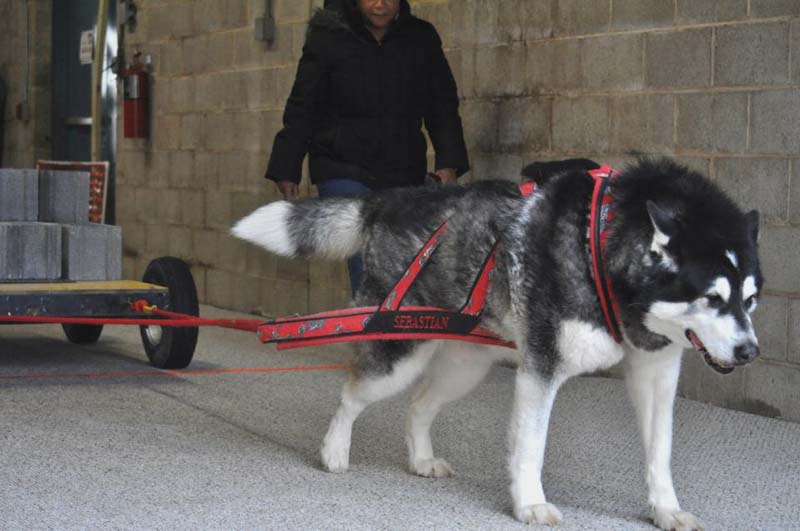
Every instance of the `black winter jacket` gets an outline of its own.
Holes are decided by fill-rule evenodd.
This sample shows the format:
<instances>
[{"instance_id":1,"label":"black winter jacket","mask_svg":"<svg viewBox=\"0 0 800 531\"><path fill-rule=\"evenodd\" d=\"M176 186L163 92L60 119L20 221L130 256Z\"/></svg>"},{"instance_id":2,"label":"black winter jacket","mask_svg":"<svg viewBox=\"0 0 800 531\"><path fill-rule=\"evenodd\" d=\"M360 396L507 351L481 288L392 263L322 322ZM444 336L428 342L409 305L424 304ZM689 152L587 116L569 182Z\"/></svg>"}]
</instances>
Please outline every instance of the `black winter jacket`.
<instances>
[{"instance_id":1,"label":"black winter jacket","mask_svg":"<svg viewBox=\"0 0 800 531\"><path fill-rule=\"evenodd\" d=\"M421 184L427 171L426 142L421 129L423 121L434 147L436 168L455 168L459 177L469 169L458 105L456 84L443 52L440 38L432 25L411 15L407 0L401 0L400 15L379 44L369 32L353 0L327 0L325 9L318 10L311 19L293 88L285 108L283 129L276 135L266 176L274 180L300 181L302 161L308 152L312 183L317 183L330 178L347 178L361 181L372 189Z\"/></svg>"}]
</instances>

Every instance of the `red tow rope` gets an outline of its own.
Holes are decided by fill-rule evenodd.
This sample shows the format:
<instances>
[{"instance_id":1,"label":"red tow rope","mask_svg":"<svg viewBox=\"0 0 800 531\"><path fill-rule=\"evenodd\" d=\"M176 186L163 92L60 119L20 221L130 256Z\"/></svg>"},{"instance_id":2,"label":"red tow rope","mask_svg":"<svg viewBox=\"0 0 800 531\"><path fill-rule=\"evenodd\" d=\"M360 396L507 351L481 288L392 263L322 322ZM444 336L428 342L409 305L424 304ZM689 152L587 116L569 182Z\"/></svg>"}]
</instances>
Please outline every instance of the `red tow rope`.
<instances>
[{"instance_id":1,"label":"red tow rope","mask_svg":"<svg viewBox=\"0 0 800 531\"><path fill-rule=\"evenodd\" d=\"M131 303L130 307L135 312L157 316L166 317L162 319L150 317L132 318L120 318L108 317L104 318L25 316L0 316L0 322L15 323L53 324L118 325L160 326L181 327L213 326L255 332L263 321L259 319L206 319L191 315L178 313L159 309L155 306L148 305L147 301L139 300Z\"/></svg>"}]
</instances>

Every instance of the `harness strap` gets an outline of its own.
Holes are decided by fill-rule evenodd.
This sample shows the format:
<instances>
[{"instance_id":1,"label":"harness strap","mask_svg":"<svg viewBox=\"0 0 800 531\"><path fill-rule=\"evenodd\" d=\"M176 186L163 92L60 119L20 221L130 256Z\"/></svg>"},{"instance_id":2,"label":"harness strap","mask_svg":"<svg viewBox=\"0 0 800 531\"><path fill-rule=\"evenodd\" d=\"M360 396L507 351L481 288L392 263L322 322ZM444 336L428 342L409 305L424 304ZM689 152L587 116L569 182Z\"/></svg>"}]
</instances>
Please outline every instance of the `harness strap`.
<instances>
[{"instance_id":1,"label":"harness strap","mask_svg":"<svg viewBox=\"0 0 800 531\"><path fill-rule=\"evenodd\" d=\"M447 228L447 220L440 225L440 226L430 237L426 243L418 253L401 278L390 291L386 298L380 306L380 311L392 311L399 307L407 292L421 271L427 264L429 259L438 247L440 238Z\"/></svg>"},{"instance_id":2,"label":"harness strap","mask_svg":"<svg viewBox=\"0 0 800 531\"><path fill-rule=\"evenodd\" d=\"M604 258L606 245L609 232L608 223L613 217L613 212L610 207L613 200L613 194L609 192L609 187L613 177L613 171L608 165L604 164L599 169L588 171L595 181L591 203L589 235L589 250L591 258L593 278L608 331L617 343L622 343L622 336L619 324L619 308L610 279L606 271Z\"/></svg>"}]
</instances>

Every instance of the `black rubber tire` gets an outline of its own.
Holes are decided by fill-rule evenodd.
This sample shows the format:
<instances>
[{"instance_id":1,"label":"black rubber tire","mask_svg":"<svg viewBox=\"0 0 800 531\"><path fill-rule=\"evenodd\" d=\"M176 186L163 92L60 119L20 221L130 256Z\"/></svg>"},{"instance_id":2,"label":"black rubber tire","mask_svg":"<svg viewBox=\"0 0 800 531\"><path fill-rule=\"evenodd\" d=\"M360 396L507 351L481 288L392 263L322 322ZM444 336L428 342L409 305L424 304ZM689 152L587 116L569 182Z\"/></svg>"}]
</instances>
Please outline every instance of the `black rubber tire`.
<instances>
[{"instance_id":1,"label":"black rubber tire","mask_svg":"<svg viewBox=\"0 0 800 531\"><path fill-rule=\"evenodd\" d=\"M144 347L149 360L153 366L164 369L181 369L189 365L194 354L199 332L198 327L153 327L141 326L140 331ZM168 288L170 305L166 310L196 316L200 315L196 286L189 267L184 261L173 257L161 257L150 262L143 276L143 281ZM160 335L156 333L160 328Z\"/></svg>"},{"instance_id":2,"label":"black rubber tire","mask_svg":"<svg viewBox=\"0 0 800 531\"><path fill-rule=\"evenodd\" d=\"M76 344L92 344L97 342L103 330L103 325L73 324L62 324L63 331L70 342Z\"/></svg>"}]
</instances>

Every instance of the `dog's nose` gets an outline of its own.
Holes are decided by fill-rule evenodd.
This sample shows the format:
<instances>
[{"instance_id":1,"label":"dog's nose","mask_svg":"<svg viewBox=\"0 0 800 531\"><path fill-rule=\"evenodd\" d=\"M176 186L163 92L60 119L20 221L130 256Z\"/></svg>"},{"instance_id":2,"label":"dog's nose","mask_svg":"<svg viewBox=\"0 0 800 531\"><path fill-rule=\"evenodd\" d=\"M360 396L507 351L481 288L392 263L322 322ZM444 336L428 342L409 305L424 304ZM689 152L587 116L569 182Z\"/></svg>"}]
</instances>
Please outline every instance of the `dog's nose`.
<instances>
[{"instance_id":1,"label":"dog's nose","mask_svg":"<svg viewBox=\"0 0 800 531\"><path fill-rule=\"evenodd\" d=\"M737 364L747 364L754 360L760 353L758 345L754 343L748 343L736 346L734 350L734 357Z\"/></svg>"}]
</instances>

